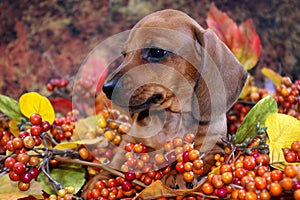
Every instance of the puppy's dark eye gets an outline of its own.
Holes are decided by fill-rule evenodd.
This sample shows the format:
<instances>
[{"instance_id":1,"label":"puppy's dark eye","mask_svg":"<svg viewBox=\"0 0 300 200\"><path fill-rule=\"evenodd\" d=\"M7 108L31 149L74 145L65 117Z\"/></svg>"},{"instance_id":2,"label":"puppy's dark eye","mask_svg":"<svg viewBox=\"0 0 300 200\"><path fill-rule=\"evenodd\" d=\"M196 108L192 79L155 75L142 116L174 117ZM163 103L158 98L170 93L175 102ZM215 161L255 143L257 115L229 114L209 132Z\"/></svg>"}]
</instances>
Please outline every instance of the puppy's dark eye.
<instances>
[{"instance_id":1,"label":"puppy's dark eye","mask_svg":"<svg viewBox=\"0 0 300 200\"><path fill-rule=\"evenodd\" d=\"M169 53L169 51L163 49L157 48L145 48L143 51L143 58L147 60L149 62L159 62L165 58Z\"/></svg>"}]
</instances>

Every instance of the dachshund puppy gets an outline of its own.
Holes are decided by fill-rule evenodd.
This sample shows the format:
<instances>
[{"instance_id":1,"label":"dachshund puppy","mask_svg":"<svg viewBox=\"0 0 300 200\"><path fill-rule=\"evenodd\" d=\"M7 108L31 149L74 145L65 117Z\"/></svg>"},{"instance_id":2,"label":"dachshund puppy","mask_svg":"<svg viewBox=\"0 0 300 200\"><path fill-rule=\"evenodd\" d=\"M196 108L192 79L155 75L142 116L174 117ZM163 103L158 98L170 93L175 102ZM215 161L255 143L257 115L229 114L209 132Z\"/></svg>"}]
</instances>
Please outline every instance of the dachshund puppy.
<instances>
[{"instance_id":1,"label":"dachshund puppy","mask_svg":"<svg viewBox=\"0 0 300 200\"><path fill-rule=\"evenodd\" d=\"M124 139L136 143L142 142L154 151L162 149L165 142L178 136L182 137L187 131L196 134L194 146L203 153L208 153L215 150L222 150L217 143L221 137L226 135L227 130L225 113L238 98L247 78L247 72L223 42L210 30L205 30L195 21L183 12L167 9L150 14L137 23L130 32L128 39L123 48L124 59L121 65L109 75L103 87L103 91L112 103L128 111L132 115L133 125L131 131ZM205 168L210 169L209 158Z\"/></svg>"}]
</instances>

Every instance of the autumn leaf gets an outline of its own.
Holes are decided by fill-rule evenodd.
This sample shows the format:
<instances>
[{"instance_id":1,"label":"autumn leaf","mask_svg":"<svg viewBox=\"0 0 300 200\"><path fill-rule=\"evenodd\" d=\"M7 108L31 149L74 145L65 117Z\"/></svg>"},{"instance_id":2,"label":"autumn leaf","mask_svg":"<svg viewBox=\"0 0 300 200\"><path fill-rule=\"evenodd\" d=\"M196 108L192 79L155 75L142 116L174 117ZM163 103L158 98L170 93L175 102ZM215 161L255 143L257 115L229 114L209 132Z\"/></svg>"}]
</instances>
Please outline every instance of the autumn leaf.
<instances>
[{"instance_id":1,"label":"autumn leaf","mask_svg":"<svg viewBox=\"0 0 300 200\"><path fill-rule=\"evenodd\" d=\"M50 174L55 180L62 184L63 188L70 186L73 186L75 189L74 193L76 194L81 188L85 182L85 170L83 166L77 165L66 164L62 164L55 168L52 168ZM49 183L49 180L47 176L42 173L38 176L38 181L41 185L43 190L49 194L54 194L54 190L53 189Z\"/></svg>"},{"instance_id":2,"label":"autumn leaf","mask_svg":"<svg viewBox=\"0 0 300 200\"><path fill-rule=\"evenodd\" d=\"M253 136L256 132L256 127L259 122L261 127L265 126L265 121L268 116L273 113L277 113L278 112L277 108L277 104L273 97L269 96L267 96L259 101L248 113L241 124L236 133L236 143L240 143L244 141L245 139Z\"/></svg>"},{"instance_id":3,"label":"autumn leaf","mask_svg":"<svg viewBox=\"0 0 300 200\"><path fill-rule=\"evenodd\" d=\"M20 121L22 116L21 112L19 108L19 103L15 100L7 96L3 95L0 94L0 111L4 113L4 114L12 119L14 119Z\"/></svg>"},{"instance_id":4,"label":"autumn leaf","mask_svg":"<svg viewBox=\"0 0 300 200\"><path fill-rule=\"evenodd\" d=\"M159 197L175 197L183 194L184 192L181 190L174 190L165 186L160 180L157 180L150 185L145 188L141 193L134 198L133 199L133 200L144 199L155 199Z\"/></svg>"},{"instance_id":5,"label":"autumn leaf","mask_svg":"<svg viewBox=\"0 0 300 200\"><path fill-rule=\"evenodd\" d=\"M54 121L55 117L55 113L53 108L48 98L45 97L35 92L30 92L22 95L19 100L20 108L21 112L25 117L30 118L30 117L32 114L37 113L41 115L43 120L48 122L51 123Z\"/></svg>"},{"instance_id":6,"label":"autumn leaf","mask_svg":"<svg viewBox=\"0 0 300 200\"><path fill-rule=\"evenodd\" d=\"M243 23L238 27L236 23L225 13L218 10L216 6L212 5L209 10L207 19L206 20L208 27L212 29L217 35L227 46L246 69L249 70L255 66L258 60L261 50L261 42L251 19L249 19Z\"/></svg>"},{"instance_id":7,"label":"autumn leaf","mask_svg":"<svg viewBox=\"0 0 300 200\"><path fill-rule=\"evenodd\" d=\"M55 112L59 112L65 114L66 114L72 110L72 101L68 99L60 97L56 97L58 98L49 98L50 101L55 111Z\"/></svg>"},{"instance_id":8,"label":"autumn leaf","mask_svg":"<svg viewBox=\"0 0 300 200\"><path fill-rule=\"evenodd\" d=\"M0 199L10 200L15 200L20 198L24 198L30 195L33 196L38 199L43 199L42 193L42 189L40 183L33 181L31 182L29 190L25 192L18 189L18 182L12 182L7 174L0 176L0 183L1 181L0 188Z\"/></svg>"},{"instance_id":9,"label":"autumn leaf","mask_svg":"<svg viewBox=\"0 0 300 200\"><path fill-rule=\"evenodd\" d=\"M272 70L272 69L264 67L261 70L262 74L268 78L277 86L281 85L282 77L282 76Z\"/></svg>"},{"instance_id":10,"label":"autumn leaf","mask_svg":"<svg viewBox=\"0 0 300 200\"><path fill-rule=\"evenodd\" d=\"M18 137L20 131L18 126L17 125L19 122L16 120L10 120L9 123L9 129L12 134L16 137Z\"/></svg>"},{"instance_id":11,"label":"autumn leaf","mask_svg":"<svg viewBox=\"0 0 300 200\"><path fill-rule=\"evenodd\" d=\"M53 148L59 150L73 149L77 147L82 144L86 145L90 145L100 143L104 140L106 141L107 140L102 137L95 137L97 138L90 139L86 139L75 141L68 142L64 142L60 143Z\"/></svg>"},{"instance_id":12,"label":"autumn leaf","mask_svg":"<svg viewBox=\"0 0 300 200\"><path fill-rule=\"evenodd\" d=\"M95 132L95 128L98 126L97 123L98 119L103 115L95 115L82 119L78 120L75 124L75 128L74 133L71 140L76 141L83 139L88 139L86 136L88 132Z\"/></svg>"},{"instance_id":13,"label":"autumn leaf","mask_svg":"<svg viewBox=\"0 0 300 200\"><path fill-rule=\"evenodd\" d=\"M287 162L286 163L282 149L282 148L289 147L289 149L293 141L300 141L300 121L293 117L288 115L276 113L273 114L267 117L265 124L268 128L267 127L267 132L269 139L269 143L270 155L269 153L270 161L271 165L275 168L283 170L284 166L287 164L292 164ZM293 163L296 164L300 164L300 163Z\"/></svg>"}]
</instances>

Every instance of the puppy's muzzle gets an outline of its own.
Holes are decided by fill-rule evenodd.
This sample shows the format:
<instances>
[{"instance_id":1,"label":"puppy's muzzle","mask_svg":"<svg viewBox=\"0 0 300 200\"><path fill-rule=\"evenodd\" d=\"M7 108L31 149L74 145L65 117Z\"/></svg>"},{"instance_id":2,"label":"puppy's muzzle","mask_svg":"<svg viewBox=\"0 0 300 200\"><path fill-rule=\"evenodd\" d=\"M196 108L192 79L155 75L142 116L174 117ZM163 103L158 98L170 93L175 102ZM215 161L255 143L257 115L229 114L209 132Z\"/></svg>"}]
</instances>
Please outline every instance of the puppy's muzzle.
<instances>
[{"instance_id":1,"label":"puppy's muzzle","mask_svg":"<svg viewBox=\"0 0 300 200\"><path fill-rule=\"evenodd\" d=\"M116 82L115 79L112 79L112 80L105 82L102 89L105 94L106 94L107 98L111 99L112 97L113 92L116 85L117 80Z\"/></svg>"}]
</instances>

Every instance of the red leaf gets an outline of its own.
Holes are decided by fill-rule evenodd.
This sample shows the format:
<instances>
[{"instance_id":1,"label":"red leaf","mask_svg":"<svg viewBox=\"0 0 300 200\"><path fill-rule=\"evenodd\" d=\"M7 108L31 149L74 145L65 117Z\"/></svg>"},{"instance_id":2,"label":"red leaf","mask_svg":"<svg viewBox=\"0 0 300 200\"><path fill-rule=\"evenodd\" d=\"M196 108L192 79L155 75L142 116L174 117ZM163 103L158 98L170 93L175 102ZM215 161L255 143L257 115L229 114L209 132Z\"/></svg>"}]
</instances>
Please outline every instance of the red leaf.
<instances>
[{"instance_id":1,"label":"red leaf","mask_svg":"<svg viewBox=\"0 0 300 200\"><path fill-rule=\"evenodd\" d=\"M50 101L55 111L55 112L59 112L65 114L66 114L71 111L72 111L72 101L69 100L65 98L59 97L57 98L49 98Z\"/></svg>"},{"instance_id":2,"label":"red leaf","mask_svg":"<svg viewBox=\"0 0 300 200\"><path fill-rule=\"evenodd\" d=\"M259 37L257 33L256 32L252 19L249 19L247 20L239 26L239 28L244 38L244 52L242 57L241 60L240 60L243 65L248 69L247 67L251 68L257 63L261 50L261 42Z\"/></svg>"},{"instance_id":3,"label":"red leaf","mask_svg":"<svg viewBox=\"0 0 300 200\"><path fill-rule=\"evenodd\" d=\"M223 42L224 42L237 58L244 66L248 70L255 66L258 60L259 54L260 56L261 44L260 39L258 35L255 30L255 28L251 19L249 19L238 27L236 23L225 13L220 11L213 5L212 5L209 10L207 19L206 20L208 27L212 29Z\"/></svg>"}]
</instances>

